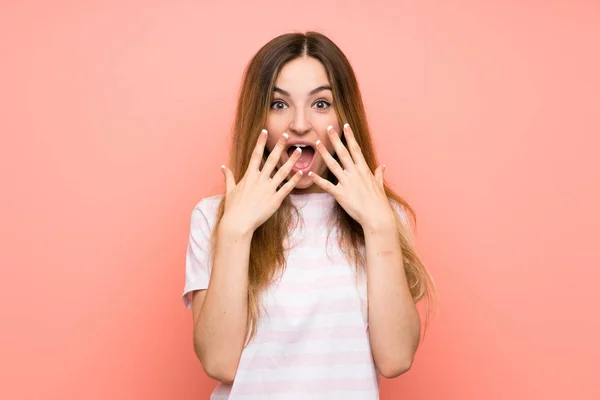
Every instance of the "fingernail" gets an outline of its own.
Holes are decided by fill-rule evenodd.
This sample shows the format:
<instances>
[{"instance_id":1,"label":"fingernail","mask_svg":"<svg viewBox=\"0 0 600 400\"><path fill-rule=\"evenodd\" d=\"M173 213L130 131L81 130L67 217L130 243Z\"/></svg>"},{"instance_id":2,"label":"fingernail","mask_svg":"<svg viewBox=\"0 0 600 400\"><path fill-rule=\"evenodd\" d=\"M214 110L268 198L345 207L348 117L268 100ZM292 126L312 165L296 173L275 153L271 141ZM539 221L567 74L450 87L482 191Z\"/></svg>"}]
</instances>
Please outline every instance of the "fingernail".
<instances>
[{"instance_id":1,"label":"fingernail","mask_svg":"<svg viewBox=\"0 0 600 400\"><path fill-rule=\"evenodd\" d=\"M282 135L285 139L289 139L289 135L288 134L284 132Z\"/></svg>"},{"instance_id":2,"label":"fingernail","mask_svg":"<svg viewBox=\"0 0 600 400\"><path fill-rule=\"evenodd\" d=\"M382 170L385 171L386 167L385 163L384 165L383 163Z\"/></svg>"},{"instance_id":3,"label":"fingernail","mask_svg":"<svg viewBox=\"0 0 600 400\"><path fill-rule=\"evenodd\" d=\"M268 133L269 132L265 129L264 129L260 132L263 134L267 135Z\"/></svg>"},{"instance_id":4,"label":"fingernail","mask_svg":"<svg viewBox=\"0 0 600 400\"><path fill-rule=\"evenodd\" d=\"M349 127L349 124L347 123L345 123L344 126L345 129Z\"/></svg>"},{"instance_id":5,"label":"fingernail","mask_svg":"<svg viewBox=\"0 0 600 400\"><path fill-rule=\"evenodd\" d=\"M225 169L225 165L221 165L221 169Z\"/></svg>"},{"instance_id":6,"label":"fingernail","mask_svg":"<svg viewBox=\"0 0 600 400\"><path fill-rule=\"evenodd\" d=\"M297 147L296 150L297 151L300 153L302 153L302 149L299 147Z\"/></svg>"},{"instance_id":7,"label":"fingernail","mask_svg":"<svg viewBox=\"0 0 600 400\"><path fill-rule=\"evenodd\" d=\"M330 126L327 127L327 132L328 132L332 129L334 128L330 125Z\"/></svg>"},{"instance_id":8,"label":"fingernail","mask_svg":"<svg viewBox=\"0 0 600 400\"><path fill-rule=\"evenodd\" d=\"M321 142L320 140L317 140L316 143L317 147Z\"/></svg>"},{"instance_id":9,"label":"fingernail","mask_svg":"<svg viewBox=\"0 0 600 400\"><path fill-rule=\"evenodd\" d=\"M300 175L303 175L303 172L300 170L298 171ZM310 173L309 174L310 176Z\"/></svg>"},{"instance_id":10,"label":"fingernail","mask_svg":"<svg viewBox=\"0 0 600 400\"><path fill-rule=\"evenodd\" d=\"M309 171L308 176L310 177L312 175L312 171Z\"/></svg>"}]
</instances>

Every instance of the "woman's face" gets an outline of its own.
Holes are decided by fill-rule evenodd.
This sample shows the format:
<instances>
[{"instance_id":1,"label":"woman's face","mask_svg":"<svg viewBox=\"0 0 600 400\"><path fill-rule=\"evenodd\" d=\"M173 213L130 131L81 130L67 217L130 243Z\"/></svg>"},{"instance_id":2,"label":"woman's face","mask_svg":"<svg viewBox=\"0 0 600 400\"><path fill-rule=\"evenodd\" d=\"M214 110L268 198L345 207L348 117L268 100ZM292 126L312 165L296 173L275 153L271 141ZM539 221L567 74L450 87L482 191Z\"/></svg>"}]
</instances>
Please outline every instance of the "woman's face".
<instances>
[{"instance_id":1,"label":"woman's face","mask_svg":"<svg viewBox=\"0 0 600 400\"><path fill-rule=\"evenodd\" d=\"M289 62L281 70L276 80L272 103L268 112L266 128L268 132L267 148L271 152L280 137L284 132L289 135L287 151L282 154L277 167L280 167L287 161L297 145L302 145L302 154L288 178L301 169L304 175L296 186L296 190L304 192L315 192L322 191L317 185L313 185L312 179L308 175L309 170L323 177L328 169L323 160L316 150L315 141L320 140L332 155L334 150L327 133L327 127L331 125L337 133L341 131L333 105L333 96L325 68L319 61L311 57L302 57Z\"/></svg>"}]
</instances>

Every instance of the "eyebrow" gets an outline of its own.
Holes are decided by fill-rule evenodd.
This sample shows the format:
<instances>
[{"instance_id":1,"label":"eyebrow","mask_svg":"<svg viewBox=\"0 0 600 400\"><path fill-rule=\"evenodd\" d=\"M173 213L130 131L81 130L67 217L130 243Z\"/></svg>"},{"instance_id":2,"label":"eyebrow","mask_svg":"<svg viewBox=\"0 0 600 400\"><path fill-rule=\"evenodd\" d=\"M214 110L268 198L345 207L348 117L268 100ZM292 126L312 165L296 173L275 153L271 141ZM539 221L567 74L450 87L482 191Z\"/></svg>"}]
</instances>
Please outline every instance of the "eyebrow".
<instances>
[{"instance_id":1,"label":"eyebrow","mask_svg":"<svg viewBox=\"0 0 600 400\"><path fill-rule=\"evenodd\" d=\"M330 91L332 90L331 86L327 85L322 85L310 91L309 96L311 96L322 91L328 90ZM285 96L290 97L291 97L290 93L280 88L276 87L275 87L273 92L277 92Z\"/></svg>"}]
</instances>

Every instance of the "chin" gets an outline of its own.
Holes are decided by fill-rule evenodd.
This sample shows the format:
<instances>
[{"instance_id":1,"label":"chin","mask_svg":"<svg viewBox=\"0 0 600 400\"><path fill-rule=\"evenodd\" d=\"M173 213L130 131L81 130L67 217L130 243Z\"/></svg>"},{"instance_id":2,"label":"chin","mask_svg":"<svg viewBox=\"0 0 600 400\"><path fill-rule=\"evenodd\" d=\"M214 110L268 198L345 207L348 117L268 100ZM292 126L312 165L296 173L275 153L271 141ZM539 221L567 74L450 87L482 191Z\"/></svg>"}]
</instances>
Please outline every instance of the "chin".
<instances>
[{"instance_id":1,"label":"chin","mask_svg":"<svg viewBox=\"0 0 600 400\"><path fill-rule=\"evenodd\" d=\"M310 177L307 176L309 175L304 175L297 184L296 183L295 189L307 189L314 185L315 186L316 186Z\"/></svg>"}]
</instances>

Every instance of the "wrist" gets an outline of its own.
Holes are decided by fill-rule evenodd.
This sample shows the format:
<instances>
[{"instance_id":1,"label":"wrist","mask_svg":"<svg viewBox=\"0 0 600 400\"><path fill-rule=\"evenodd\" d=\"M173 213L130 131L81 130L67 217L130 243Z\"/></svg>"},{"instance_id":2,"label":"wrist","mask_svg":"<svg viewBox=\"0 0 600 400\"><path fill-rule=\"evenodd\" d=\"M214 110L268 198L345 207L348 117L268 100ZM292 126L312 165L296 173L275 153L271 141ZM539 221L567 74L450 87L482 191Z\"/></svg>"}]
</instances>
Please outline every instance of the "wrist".
<instances>
[{"instance_id":1,"label":"wrist","mask_svg":"<svg viewBox=\"0 0 600 400\"><path fill-rule=\"evenodd\" d=\"M219 224L218 231L218 236L224 236L232 240L238 240L251 239L253 235L255 229L246 224L240 222L240 221L229 218L224 214Z\"/></svg>"},{"instance_id":2,"label":"wrist","mask_svg":"<svg viewBox=\"0 0 600 400\"><path fill-rule=\"evenodd\" d=\"M390 214L381 215L366 219L361 225L365 234L391 234L397 232L398 229L394 215L390 213Z\"/></svg>"}]
</instances>

